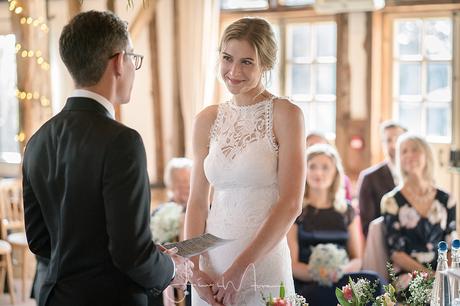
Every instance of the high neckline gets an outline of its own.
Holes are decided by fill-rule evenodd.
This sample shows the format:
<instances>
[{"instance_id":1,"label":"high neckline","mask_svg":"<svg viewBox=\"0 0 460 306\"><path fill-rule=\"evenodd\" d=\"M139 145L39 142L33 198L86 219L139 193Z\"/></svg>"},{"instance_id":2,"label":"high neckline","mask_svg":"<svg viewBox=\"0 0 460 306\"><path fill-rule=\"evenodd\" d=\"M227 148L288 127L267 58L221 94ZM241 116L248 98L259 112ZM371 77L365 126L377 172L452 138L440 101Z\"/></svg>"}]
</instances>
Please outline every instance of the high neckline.
<instances>
[{"instance_id":1,"label":"high neckline","mask_svg":"<svg viewBox=\"0 0 460 306\"><path fill-rule=\"evenodd\" d=\"M272 95L271 96L265 99L255 103L246 105L237 105L234 100L235 99L230 99L230 101L228 103L233 107L239 109L248 109L256 107L261 104L263 104L272 101L275 97L276 96Z\"/></svg>"}]
</instances>

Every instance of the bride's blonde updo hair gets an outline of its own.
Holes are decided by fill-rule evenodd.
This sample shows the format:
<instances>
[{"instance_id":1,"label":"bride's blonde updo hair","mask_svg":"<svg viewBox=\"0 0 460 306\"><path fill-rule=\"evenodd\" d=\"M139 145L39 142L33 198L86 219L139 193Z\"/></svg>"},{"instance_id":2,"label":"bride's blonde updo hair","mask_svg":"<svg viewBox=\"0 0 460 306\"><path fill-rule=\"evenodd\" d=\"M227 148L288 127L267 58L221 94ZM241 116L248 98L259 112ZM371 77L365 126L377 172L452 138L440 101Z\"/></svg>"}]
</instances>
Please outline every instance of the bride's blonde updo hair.
<instances>
[{"instance_id":1,"label":"bride's blonde updo hair","mask_svg":"<svg viewBox=\"0 0 460 306\"><path fill-rule=\"evenodd\" d=\"M306 153L307 157L307 165L310 160L317 156L322 155L329 157L332 161L336 169L336 174L332 183L328 190L328 195L329 199L333 204L334 209L340 213L344 213L347 209L347 202L345 194L344 177L344 171L342 163L340 157L338 153L334 147L328 144L315 144L308 148ZM309 193L309 187L307 179L305 183L304 207L308 205L307 201Z\"/></svg>"},{"instance_id":2,"label":"bride's blonde updo hair","mask_svg":"<svg viewBox=\"0 0 460 306\"><path fill-rule=\"evenodd\" d=\"M259 60L261 66L264 71L268 71L274 68L276 61L277 47L273 30L268 22L264 19L256 17L246 17L238 20L229 25L225 30L222 36L219 46L219 54L227 42L233 39L240 40L246 40L253 46Z\"/></svg>"}]
</instances>

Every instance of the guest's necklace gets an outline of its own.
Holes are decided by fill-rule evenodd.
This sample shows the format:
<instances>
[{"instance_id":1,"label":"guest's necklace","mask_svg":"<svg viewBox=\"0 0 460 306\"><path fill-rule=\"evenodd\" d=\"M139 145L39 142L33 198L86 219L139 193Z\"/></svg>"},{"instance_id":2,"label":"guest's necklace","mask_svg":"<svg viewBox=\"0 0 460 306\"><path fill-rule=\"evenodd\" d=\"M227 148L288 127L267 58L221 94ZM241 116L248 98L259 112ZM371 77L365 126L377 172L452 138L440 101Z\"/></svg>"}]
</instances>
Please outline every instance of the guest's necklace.
<instances>
[{"instance_id":1,"label":"guest's necklace","mask_svg":"<svg viewBox=\"0 0 460 306\"><path fill-rule=\"evenodd\" d=\"M433 186L429 186L426 190L421 192L415 188L409 185L406 185L406 188L411 198L417 203L414 204L419 204L419 203L423 204L432 201L434 197L435 189Z\"/></svg>"}]
</instances>

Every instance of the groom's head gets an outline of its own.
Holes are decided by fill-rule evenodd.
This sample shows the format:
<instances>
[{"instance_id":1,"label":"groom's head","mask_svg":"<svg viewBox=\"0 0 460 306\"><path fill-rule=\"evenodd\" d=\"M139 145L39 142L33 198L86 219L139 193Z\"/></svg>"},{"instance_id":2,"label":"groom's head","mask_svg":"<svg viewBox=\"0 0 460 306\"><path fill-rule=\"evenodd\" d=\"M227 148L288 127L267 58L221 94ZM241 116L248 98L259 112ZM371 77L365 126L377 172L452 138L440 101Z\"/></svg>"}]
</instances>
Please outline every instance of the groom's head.
<instances>
[{"instance_id":1,"label":"groom's head","mask_svg":"<svg viewBox=\"0 0 460 306\"><path fill-rule=\"evenodd\" d=\"M94 86L100 81L107 69L109 63L116 62L112 72L115 79L120 76L122 86L124 91L131 90L135 67L131 68L126 66L124 62L131 61L130 65L134 66L131 57L126 54L132 52L132 47L127 27L127 23L111 12L88 11L76 15L64 28L61 34L59 44L61 57L78 88ZM126 92L121 95L126 97Z\"/></svg>"}]
</instances>

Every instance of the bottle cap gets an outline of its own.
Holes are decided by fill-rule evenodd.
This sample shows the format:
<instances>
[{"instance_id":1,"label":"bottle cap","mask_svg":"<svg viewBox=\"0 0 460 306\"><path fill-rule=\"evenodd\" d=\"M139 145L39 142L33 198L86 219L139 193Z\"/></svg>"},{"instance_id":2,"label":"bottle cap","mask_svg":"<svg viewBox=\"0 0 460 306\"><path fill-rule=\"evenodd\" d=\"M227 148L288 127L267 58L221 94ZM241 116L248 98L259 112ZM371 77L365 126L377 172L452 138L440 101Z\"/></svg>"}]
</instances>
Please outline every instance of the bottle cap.
<instances>
[{"instance_id":1,"label":"bottle cap","mask_svg":"<svg viewBox=\"0 0 460 306\"><path fill-rule=\"evenodd\" d=\"M438 251L441 252L447 252L448 248L448 246L446 242L444 241L440 241L438 244Z\"/></svg>"},{"instance_id":2,"label":"bottle cap","mask_svg":"<svg viewBox=\"0 0 460 306\"><path fill-rule=\"evenodd\" d=\"M456 249L456 250L460 249L460 240L458 239L454 239L452 242L452 249Z\"/></svg>"}]
</instances>

